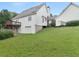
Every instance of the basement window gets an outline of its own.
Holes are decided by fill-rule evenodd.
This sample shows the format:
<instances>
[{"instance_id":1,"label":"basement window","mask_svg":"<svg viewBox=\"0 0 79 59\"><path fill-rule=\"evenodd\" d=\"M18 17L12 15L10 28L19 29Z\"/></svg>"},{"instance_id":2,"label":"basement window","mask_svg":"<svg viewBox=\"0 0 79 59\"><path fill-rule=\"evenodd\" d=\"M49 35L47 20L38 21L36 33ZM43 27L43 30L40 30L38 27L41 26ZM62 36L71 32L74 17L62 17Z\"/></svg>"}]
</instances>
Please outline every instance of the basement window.
<instances>
[{"instance_id":1,"label":"basement window","mask_svg":"<svg viewBox=\"0 0 79 59\"><path fill-rule=\"evenodd\" d=\"M25 28L31 28L31 26L25 26Z\"/></svg>"}]
</instances>

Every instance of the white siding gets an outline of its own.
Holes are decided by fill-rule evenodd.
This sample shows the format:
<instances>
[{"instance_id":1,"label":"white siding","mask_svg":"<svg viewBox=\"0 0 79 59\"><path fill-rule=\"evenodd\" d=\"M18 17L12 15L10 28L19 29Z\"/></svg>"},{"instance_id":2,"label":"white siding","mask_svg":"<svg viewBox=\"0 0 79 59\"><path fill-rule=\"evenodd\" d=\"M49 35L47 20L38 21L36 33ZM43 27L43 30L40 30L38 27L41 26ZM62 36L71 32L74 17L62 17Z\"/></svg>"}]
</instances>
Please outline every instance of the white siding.
<instances>
[{"instance_id":1,"label":"white siding","mask_svg":"<svg viewBox=\"0 0 79 59\"><path fill-rule=\"evenodd\" d=\"M35 24L34 17L35 19L34 15L30 16L32 17L31 21L28 21L28 16L26 17L20 18L15 20L19 20L17 21L21 22L21 26L18 30L19 33L35 33Z\"/></svg>"},{"instance_id":2,"label":"white siding","mask_svg":"<svg viewBox=\"0 0 79 59\"><path fill-rule=\"evenodd\" d=\"M41 30L42 30L42 26L47 26L47 19L43 24L42 21L42 16L46 17L50 15L49 12L48 13L45 5L43 6L42 6L38 12L36 13L38 14L31 15L32 19L31 21L28 21L28 16L26 17L21 18L13 20L15 21L18 20L16 21L21 22L21 27L17 29L18 33L35 33ZM31 28L28 28L29 27Z\"/></svg>"},{"instance_id":3,"label":"white siding","mask_svg":"<svg viewBox=\"0 0 79 59\"><path fill-rule=\"evenodd\" d=\"M38 25L35 26L35 31L38 32L38 31L42 30L42 26Z\"/></svg>"},{"instance_id":4,"label":"white siding","mask_svg":"<svg viewBox=\"0 0 79 59\"><path fill-rule=\"evenodd\" d=\"M38 25L47 26L47 22L46 20L43 24L42 20L42 16L46 17L50 15L49 12L48 13L45 5L44 6L43 5L37 13L37 18L36 16L37 22Z\"/></svg>"},{"instance_id":5,"label":"white siding","mask_svg":"<svg viewBox=\"0 0 79 59\"><path fill-rule=\"evenodd\" d=\"M67 7L67 9L62 15L57 18L56 19L56 26L65 25L66 22L73 20L79 20L79 8L73 5L70 5L68 9Z\"/></svg>"}]
</instances>

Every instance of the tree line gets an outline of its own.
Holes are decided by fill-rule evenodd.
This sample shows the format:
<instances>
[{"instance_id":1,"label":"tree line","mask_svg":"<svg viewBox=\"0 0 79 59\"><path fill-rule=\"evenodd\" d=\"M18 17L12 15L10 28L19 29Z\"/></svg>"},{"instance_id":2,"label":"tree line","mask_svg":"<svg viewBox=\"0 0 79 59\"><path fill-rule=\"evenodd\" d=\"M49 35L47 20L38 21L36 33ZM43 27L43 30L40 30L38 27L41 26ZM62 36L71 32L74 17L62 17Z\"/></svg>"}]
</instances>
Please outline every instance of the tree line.
<instances>
[{"instance_id":1,"label":"tree line","mask_svg":"<svg viewBox=\"0 0 79 59\"><path fill-rule=\"evenodd\" d=\"M4 27L5 22L8 20L10 20L17 15L17 13L8 11L7 9L4 9L0 11L0 27Z\"/></svg>"}]
</instances>

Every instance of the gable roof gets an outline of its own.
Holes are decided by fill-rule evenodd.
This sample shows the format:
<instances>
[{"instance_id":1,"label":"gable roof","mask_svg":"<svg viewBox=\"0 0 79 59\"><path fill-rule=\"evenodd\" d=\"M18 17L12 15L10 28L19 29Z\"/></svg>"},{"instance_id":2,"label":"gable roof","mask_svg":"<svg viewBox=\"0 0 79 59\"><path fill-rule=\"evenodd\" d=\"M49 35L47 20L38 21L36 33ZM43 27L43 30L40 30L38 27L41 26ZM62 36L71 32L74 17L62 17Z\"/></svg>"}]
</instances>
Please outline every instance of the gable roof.
<instances>
[{"instance_id":1,"label":"gable roof","mask_svg":"<svg viewBox=\"0 0 79 59\"><path fill-rule=\"evenodd\" d=\"M36 14L36 12L45 4L41 4L37 6L35 6L33 7L26 10L25 10L18 15L11 19L16 19L20 18L31 15Z\"/></svg>"},{"instance_id":2,"label":"gable roof","mask_svg":"<svg viewBox=\"0 0 79 59\"><path fill-rule=\"evenodd\" d=\"M79 8L79 6L71 2L60 14L58 17L60 16L72 5L78 8Z\"/></svg>"}]
</instances>

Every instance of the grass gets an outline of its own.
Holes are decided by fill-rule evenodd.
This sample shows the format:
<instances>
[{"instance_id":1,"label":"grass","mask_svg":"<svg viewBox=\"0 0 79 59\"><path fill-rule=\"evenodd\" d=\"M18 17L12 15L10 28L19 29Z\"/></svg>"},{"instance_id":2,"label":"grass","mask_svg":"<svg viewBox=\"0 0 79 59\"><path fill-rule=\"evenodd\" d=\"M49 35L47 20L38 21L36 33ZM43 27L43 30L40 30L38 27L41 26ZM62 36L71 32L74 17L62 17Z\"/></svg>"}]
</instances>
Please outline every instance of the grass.
<instances>
[{"instance_id":1,"label":"grass","mask_svg":"<svg viewBox=\"0 0 79 59\"><path fill-rule=\"evenodd\" d=\"M26 35L28 34L20 34L13 38L10 38L5 40L1 40L0 43L0 56L28 56L28 57L32 56L35 57L33 56L37 57L40 56L38 57L43 56L43 57L46 56L48 57L53 56L51 57L56 56L79 56L79 27L63 27L59 28L47 28L43 30L38 33L33 35L32 34Z\"/></svg>"}]
</instances>

